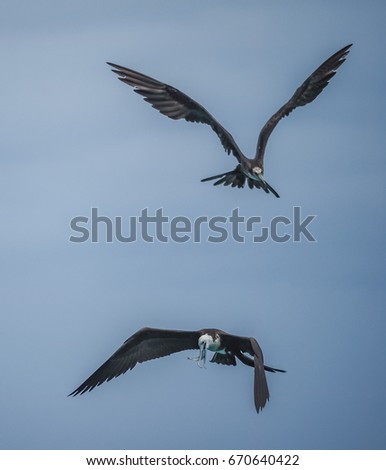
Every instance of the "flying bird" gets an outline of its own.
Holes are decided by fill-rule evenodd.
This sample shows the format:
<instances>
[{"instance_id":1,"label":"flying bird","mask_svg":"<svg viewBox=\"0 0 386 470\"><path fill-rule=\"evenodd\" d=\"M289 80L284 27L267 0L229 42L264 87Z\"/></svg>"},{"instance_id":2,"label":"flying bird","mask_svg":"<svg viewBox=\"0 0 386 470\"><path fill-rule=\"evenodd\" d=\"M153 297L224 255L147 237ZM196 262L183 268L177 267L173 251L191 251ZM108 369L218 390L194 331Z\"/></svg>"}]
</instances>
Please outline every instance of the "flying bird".
<instances>
[{"instance_id":1,"label":"flying bird","mask_svg":"<svg viewBox=\"0 0 386 470\"><path fill-rule=\"evenodd\" d=\"M266 122L259 135L255 157L250 159L242 153L231 134L200 104L176 88L133 70L108 62L107 63L118 76L119 80L133 87L135 92L139 94L156 109L173 120L183 119L187 121L208 124L218 136L225 150L228 154L232 153L238 161L238 166L233 170L203 179L202 182L216 180L214 185L222 184L240 188L244 187L246 180L250 188L262 188L266 193L270 192L279 198L279 194L264 180L264 156L267 143L272 132L280 120L291 113L296 107L306 105L314 100L328 84L330 79L335 75L336 71L344 62L352 44L350 44L335 53L314 71L295 92L291 98Z\"/></svg>"},{"instance_id":2,"label":"flying bird","mask_svg":"<svg viewBox=\"0 0 386 470\"><path fill-rule=\"evenodd\" d=\"M136 364L166 356L185 350L194 349L199 349L199 356L192 359L201 367L205 366L207 350L215 352L210 362L227 365L236 365L236 358L246 365L254 368L254 400L257 413L264 407L269 399L269 392L265 374L265 370L272 372L286 372L264 365L262 351L255 338L236 336L217 329L204 329L196 331L186 331L149 328L142 328L125 341L118 350L73 392L68 396L75 396L92 390L103 383L119 376L129 370L133 369Z\"/></svg>"}]
</instances>

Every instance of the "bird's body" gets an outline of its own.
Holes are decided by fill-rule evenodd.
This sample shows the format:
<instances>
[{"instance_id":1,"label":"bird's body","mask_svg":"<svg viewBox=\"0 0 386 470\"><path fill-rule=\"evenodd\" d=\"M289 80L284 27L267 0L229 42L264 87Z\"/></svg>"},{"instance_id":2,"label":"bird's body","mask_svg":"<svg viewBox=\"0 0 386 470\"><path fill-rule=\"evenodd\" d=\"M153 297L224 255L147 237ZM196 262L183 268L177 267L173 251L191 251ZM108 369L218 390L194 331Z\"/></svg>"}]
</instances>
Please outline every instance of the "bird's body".
<instances>
[{"instance_id":1,"label":"bird's body","mask_svg":"<svg viewBox=\"0 0 386 470\"><path fill-rule=\"evenodd\" d=\"M238 165L234 170L206 178L201 181L217 180L214 185L222 184L240 188L247 182L250 188L262 188L266 193L270 192L279 198L278 194L264 179L264 155L268 139L276 125L283 117L287 116L297 107L306 105L314 100L328 84L330 80L345 60L351 46L351 43L334 54L313 72L295 92L288 102L283 105L267 122L260 132L254 158L247 158L241 151L230 133L201 105L179 90L171 86L138 72L112 63L108 63L121 81L133 87L135 92L139 94L156 109L173 120L183 119L187 121L208 124L218 136L225 150L228 154L232 153L238 161Z\"/></svg>"},{"instance_id":2,"label":"bird's body","mask_svg":"<svg viewBox=\"0 0 386 470\"><path fill-rule=\"evenodd\" d=\"M264 365L262 352L256 340L252 338L236 336L217 329L204 329L196 331L167 330L151 328L143 328L127 339L121 347L100 367L74 391L70 395L74 396L92 390L97 386L118 376L133 368L136 364L169 355L180 351L192 349L200 349L199 357L193 359L201 366L205 364L207 350L214 352L211 362L227 365L236 365L236 358L246 365L253 367L255 372L254 389L255 406L258 413L264 407L269 398L268 388L264 370L272 372L285 372Z\"/></svg>"}]
</instances>

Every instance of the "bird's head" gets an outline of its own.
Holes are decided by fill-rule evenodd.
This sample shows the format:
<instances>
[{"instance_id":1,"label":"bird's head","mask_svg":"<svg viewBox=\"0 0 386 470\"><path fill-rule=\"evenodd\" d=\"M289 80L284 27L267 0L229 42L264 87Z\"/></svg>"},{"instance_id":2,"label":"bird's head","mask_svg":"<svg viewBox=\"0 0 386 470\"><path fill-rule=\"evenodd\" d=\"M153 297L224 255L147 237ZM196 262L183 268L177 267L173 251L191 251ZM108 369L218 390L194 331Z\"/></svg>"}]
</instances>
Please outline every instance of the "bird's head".
<instances>
[{"instance_id":1,"label":"bird's head","mask_svg":"<svg viewBox=\"0 0 386 470\"><path fill-rule=\"evenodd\" d=\"M216 332L211 334L207 333L206 333L200 336L198 343L200 350L204 350L217 351L220 346L221 338L220 340L220 335Z\"/></svg>"},{"instance_id":2,"label":"bird's head","mask_svg":"<svg viewBox=\"0 0 386 470\"><path fill-rule=\"evenodd\" d=\"M198 341L198 344L200 351L204 351L210 348L210 347L213 343L213 339L210 335L206 334L202 335L201 335Z\"/></svg>"},{"instance_id":3,"label":"bird's head","mask_svg":"<svg viewBox=\"0 0 386 470\"><path fill-rule=\"evenodd\" d=\"M200 352L198 358L193 358L197 363L199 367L205 367L206 358L206 354L207 350L213 351L217 351L220 346L221 340L219 335L217 332L214 336L211 334L205 333L199 337L198 341L198 345Z\"/></svg>"},{"instance_id":4,"label":"bird's head","mask_svg":"<svg viewBox=\"0 0 386 470\"><path fill-rule=\"evenodd\" d=\"M258 177L263 175L263 169L257 166L253 167L252 170L253 174L257 176Z\"/></svg>"}]
</instances>

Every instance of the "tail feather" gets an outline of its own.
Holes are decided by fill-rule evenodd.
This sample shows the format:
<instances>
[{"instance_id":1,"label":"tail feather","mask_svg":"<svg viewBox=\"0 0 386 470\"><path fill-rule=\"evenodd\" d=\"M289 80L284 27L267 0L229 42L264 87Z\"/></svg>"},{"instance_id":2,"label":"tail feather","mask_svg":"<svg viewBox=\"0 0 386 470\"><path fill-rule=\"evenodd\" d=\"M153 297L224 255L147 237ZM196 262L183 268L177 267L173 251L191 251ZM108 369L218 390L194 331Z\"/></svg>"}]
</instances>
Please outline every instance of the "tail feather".
<instances>
[{"instance_id":1,"label":"tail feather","mask_svg":"<svg viewBox=\"0 0 386 470\"><path fill-rule=\"evenodd\" d=\"M273 194L278 198L280 198L279 194L276 192L274 188L271 187L273 186L271 186L265 181L266 184L269 191Z\"/></svg>"},{"instance_id":2,"label":"tail feather","mask_svg":"<svg viewBox=\"0 0 386 470\"><path fill-rule=\"evenodd\" d=\"M282 373L286 373L286 371L281 369L273 368L269 366L264 365L264 369L267 371L274 373L278 372Z\"/></svg>"},{"instance_id":3,"label":"tail feather","mask_svg":"<svg viewBox=\"0 0 386 470\"><path fill-rule=\"evenodd\" d=\"M218 185L225 184L226 186L226 182L227 176L225 176L221 178L212 185L216 186Z\"/></svg>"},{"instance_id":4,"label":"tail feather","mask_svg":"<svg viewBox=\"0 0 386 470\"><path fill-rule=\"evenodd\" d=\"M236 366L236 361L234 355L230 354L226 354L218 353L216 352L213 356L210 362L219 364Z\"/></svg>"},{"instance_id":5,"label":"tail feather","mask_svg":"<svg viewBox=\"0 0 386 470\"><path fill-rule=\"evenodd\" d=\"M254 180L246 176L241 170L239 164L234 170L209 177L202 179L201 182L206 182L216 180L213 184L215 186L221 185L242 188L245 186L246 180L250 189L257 188L257 189L262 188L267 194L270 192L279 199L280 195L263 179L259 180Z\"/></svg>"},{"instance_id":6,"label":"tail feather","mask_svg":"<svg viewBox=\"0 0 386 470\"><path fill-rule=\"evenodd\" d=\"M217 175L205 178L201 180L201 182L205 182L220 178L221 178L233 173L235 171L229 171L231 172L224 173Z\"/></svg>"}]
</instances>

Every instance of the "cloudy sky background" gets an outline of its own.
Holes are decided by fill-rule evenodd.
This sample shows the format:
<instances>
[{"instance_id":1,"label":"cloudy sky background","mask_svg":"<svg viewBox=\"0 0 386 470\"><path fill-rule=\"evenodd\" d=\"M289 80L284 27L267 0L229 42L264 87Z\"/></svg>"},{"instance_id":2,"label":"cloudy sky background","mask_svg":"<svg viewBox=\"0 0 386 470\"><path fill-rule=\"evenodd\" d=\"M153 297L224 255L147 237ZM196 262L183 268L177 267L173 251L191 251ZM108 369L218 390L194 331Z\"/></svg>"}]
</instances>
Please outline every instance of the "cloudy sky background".
<instances>
[{"instance_id":1,"label":"cloudy sky background","mask_svg":"<svg viewBox=\"0 0 386 470\"><path fill-rule=\"evenodd\" d=\"M1 216L1 359L2 367L0 445L6 449L383 449L386 443L385 300L385 151L386 8L383 1L295 1L291 2L245 1L80 1L3 1L0 12L1 86L0 192ZM203 104L233 135L246 154L254 154L258 132L267 120L292 94L302 81L332 53L353 41L349 58L317 101L296 111L279 124L268 143L265 176L282 197L277 199L260 191L240 190L200 183L201 178L233 169L236 161L226 155L210 127L166 119L115 78L104 62L120 63L176 86ZM69 243L71 218L90 215L92 206L105 216L136 216L147 206L151 214L161 207L168 217L229 216L236 206L243 216L261 216L265 226L277 214L292 218L293 206L300 206L303 215L317 215L310 228L318 242L249 243L106 243L101 230L101 243ZM209 364L205 371L186 360L191 351L147 363L82 397L68 398L68 394L115 351L126 338L143 326L184 329L221 328L231 333L256 337L263 349L266 364L288 370L286 374L269 374L270 402L259 416L253 410L253 371L241 365L235 368Z\"/></svg>"}]
</instances>

